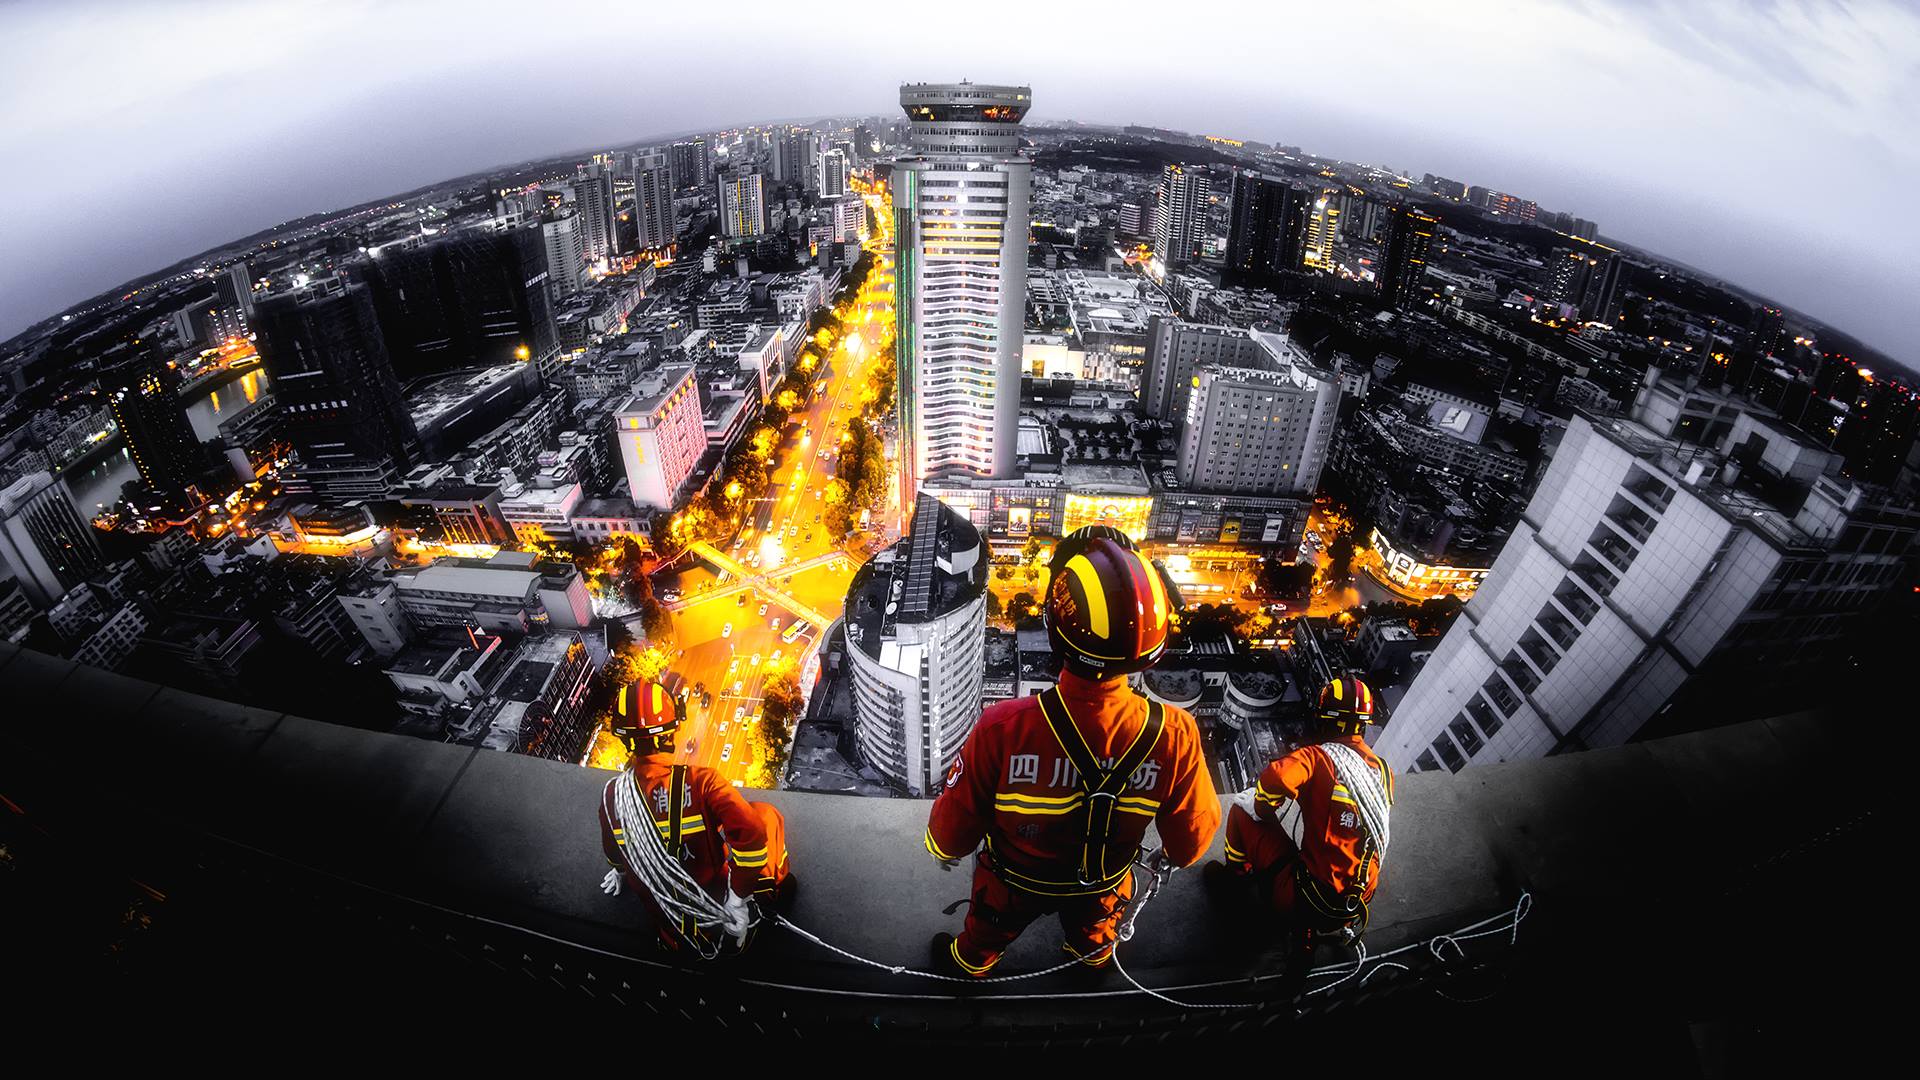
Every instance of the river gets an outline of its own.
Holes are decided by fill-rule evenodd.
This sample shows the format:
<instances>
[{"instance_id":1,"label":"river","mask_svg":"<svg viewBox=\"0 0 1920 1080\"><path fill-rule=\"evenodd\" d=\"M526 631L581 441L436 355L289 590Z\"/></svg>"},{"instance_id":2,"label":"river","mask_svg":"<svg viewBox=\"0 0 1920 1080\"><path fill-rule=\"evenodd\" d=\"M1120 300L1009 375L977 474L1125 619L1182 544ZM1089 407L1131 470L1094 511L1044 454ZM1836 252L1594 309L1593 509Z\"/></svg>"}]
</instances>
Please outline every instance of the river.
<instances>
[{"instance_id":1,"label":"river","mask_svg":"<svg viewBox=\"0 0 1920 1080\"><path fill-rule=\"evenodd\" d=\"M204 442L217 437L219 424L233 418L258 399L268 385L270 379L262 367L255 367L233 379L210 388L188 405L187 416L196 436ZM84 516L90 517L117 500L124 484L138 477L138 472L123 441L115 450L83 470L67 472L65 476L76 505Z\"/></svg>"}]
</instances>

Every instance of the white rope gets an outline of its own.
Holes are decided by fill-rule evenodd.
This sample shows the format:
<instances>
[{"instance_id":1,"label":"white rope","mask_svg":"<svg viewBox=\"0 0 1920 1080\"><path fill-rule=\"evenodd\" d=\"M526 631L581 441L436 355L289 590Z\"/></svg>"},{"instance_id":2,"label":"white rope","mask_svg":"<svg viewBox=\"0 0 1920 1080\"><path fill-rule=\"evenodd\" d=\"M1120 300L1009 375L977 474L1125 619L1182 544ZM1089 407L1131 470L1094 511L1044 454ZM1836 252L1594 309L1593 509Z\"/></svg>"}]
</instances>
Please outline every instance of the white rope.
<instances>
[{"instance_id":1,"label":"white rope","mask_svg":"<svg viewBox=\"0 0 1920 1080\"><path fill-rule=\"evenodd\" d=\"M1383 868L1390 839L1388 801L1378 773L1372 768L1350 747L1337 743L1319 743L1319 749L1326 754L1341 782L1353 796L1369 833L1374 841Z\"/></svg>"},{"instance_id":2,"label":"white rope","mask_svg":"<svg viewBox=\"0 0 1920 1080\"><path fill-rule=\"evenodd\" d=\"M1119 943L1132 940L1139 913L1172 875L1172 868L1154 868L1149 862L1136 860L1136 864L1150 873L1146 887L1129 901L1114 940L1084 958L1077 958L1043 969L1018 974L975 978L948 975L876 961L833 944L776 913L774 923L819 946L846 959L896 975L907 975L936 981L967 984L1006 983L1042 977L1072 968L1109 953L1116 970L1140 993L1182 1009L1226 1009L1259 1008L1272 1002L1199 1003L1179 1000L1144 985L1123 967L1118 950ZM1386 968L1412 971L1408 964L1384 962L1390 957L1423 948L1444 963L1440 950L1449 944L1464 958L1465 950L1458 942L1509 932L1509 944L1517 944L1518 927L1532 909L1531 893L1522 893L1512 910L1475 922L1457 931L1410 944L1370 957L1362 943L1357 946L1356 958L1309 971L1307 979L1339 974L1335 981L1306 992L1303 997L1328 992L1360 975L1361 987Z\"/></svg>"},{"instance_id":3,"label":"white rope","mask_svg":"<svg viewBox=\"0 0 1920 1080\"><path fill-rule=\"evenodd\" d=\"M675 932L706 960L717 958L721 944L716 936L709 945L706 934L685 932L681 926L689 920L701 931L718 929L727 923L727 910L694 881L682 865L669 854L660 838L655 818L644 806L631 769L608 782L615 787L615 810L628 843L620 846L625 862L658 906ZM668 813L681 814L684 808L672 806Z\"/></svg>"}]
</instances>

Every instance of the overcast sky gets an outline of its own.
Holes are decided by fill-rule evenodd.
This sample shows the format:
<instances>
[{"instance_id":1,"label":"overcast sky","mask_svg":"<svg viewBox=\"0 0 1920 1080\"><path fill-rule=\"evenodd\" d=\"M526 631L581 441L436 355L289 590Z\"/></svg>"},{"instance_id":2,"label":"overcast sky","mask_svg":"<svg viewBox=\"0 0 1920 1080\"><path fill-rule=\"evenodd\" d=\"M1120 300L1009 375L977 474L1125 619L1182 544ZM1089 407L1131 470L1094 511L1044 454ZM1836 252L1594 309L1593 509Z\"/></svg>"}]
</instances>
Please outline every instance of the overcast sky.
<instances>
[{"instance_id":1,"label":"overcast sky","mask_svg":"<svg viewBox=\"0 0 1920 1080\"><path fill-rule=\"evenodd\" d=\"M0 337L122 281L288 218L352 204L501 163L687 129L817 113L895 113L901 80L1020 81L1034 86L1033 119L1141 123L1298 145L1306 150L1488 185L1597 220L1602 231L1770 295L1920 366L1920 226L1906 189L1920 176L1920 14L1909 4L1620 0L1191 4L1170 19L1165 1L953 5L620 2L256 2L24 3L0 3Z\"/></svg>"}]
</instances>

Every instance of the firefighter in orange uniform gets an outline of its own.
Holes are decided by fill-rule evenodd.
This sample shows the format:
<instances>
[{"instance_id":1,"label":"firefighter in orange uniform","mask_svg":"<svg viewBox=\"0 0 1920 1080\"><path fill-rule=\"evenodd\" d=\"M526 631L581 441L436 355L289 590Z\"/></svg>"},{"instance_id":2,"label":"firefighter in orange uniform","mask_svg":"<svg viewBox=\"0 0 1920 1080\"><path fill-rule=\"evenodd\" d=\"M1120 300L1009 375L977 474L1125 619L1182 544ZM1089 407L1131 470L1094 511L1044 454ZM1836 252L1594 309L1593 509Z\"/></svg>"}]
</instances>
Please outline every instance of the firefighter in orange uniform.
<instances>
[{"instance_id":1,"label":"firefighter in orange uniform","mask_svg":"<svg viewBox=\"0 0 1920 1080\"><path fill-rule=\"evenodd\" d=\"M1256 898L1264 897L1302 947L1309 948L1315 934L1335 934L1354 941L1365 928L1368 905L1378 884L1389 837L1388 818L1394 793L1391 772L1366 744L1363 733L1373 714L1373 693L1363 680L1342 676L1323 688L1315 715L1317 741L1267 765L1254 788L1234 795L1228 817L1224 862L1210 862L1203 873L1210 890L1225 901L1242 899L1251 885ZM1299 808L1298 842L1282 820L1284 804L1291 799Z\"/></svg>"},{"instance_id":2,"label":"firefighter in orange uniform","mask_svg":"<svg viewBox=\"0 0 1920 1080\"><path fill-rule=\"evenodd\" d=\"M725 929L742 949L747 943L750 898L762 906L787 907L798 884L787 868L784 818L774 806L747 802L718 771L675 763L674 736L680 720L672 695L657 682L639 680L619 690L613 729L632 752L627 772L606 784L600 809L604 854L611 867L600 884L609 895L618 894L624 885L634 885L653 915L663 948L677 952L684 943L707 956L716 952L725 940L687 921L670 920L636 875L625 851L630 841L618 810L619 788L630 774L640 802L651 816L665 850L710 897L723 900L729 917Z\"/></svg>"},{"instance_id":3,"label":"firefighter in orange uniform","mask_svg":"<svg viewBox=\"0 0 1920 1080\"><path fill-rule=\"evenodd\" d=\"M960 935L935 935L931 956L938 972L984 978L1023 930L1040 915L1056 913L1065 933L1065 949L1094 969L1107 964L1133 884L1131 870L1149 823L1156 823L1163 845L1157 856L1178 868L1203 856L1219 824L1220 810L1192 715L1148 701L1129 689L1125 675L1150 667L1164 651L1180 596L1119 530L1092 525L1061 541L1051 561L1045 620L1053 648L1064 662L1058 686L1038 696L998 703L985 711L965 743L931 812L925 847L950 870L978 848L968 915Z\"/></svg>"}]
</instances>

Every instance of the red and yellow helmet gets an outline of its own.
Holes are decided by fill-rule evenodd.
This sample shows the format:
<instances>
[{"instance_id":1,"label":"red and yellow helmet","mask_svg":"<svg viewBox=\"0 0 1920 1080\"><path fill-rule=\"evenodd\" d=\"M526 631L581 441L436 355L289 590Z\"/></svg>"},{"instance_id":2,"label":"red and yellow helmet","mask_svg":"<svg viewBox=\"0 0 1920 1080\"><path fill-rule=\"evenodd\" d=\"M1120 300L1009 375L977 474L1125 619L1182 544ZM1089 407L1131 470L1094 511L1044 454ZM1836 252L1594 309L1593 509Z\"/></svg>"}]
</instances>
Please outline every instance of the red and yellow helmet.
<instances>
[{"instance_id":1,"label":"red and yellow helmet","mask_svg":"<svg viewBox=\"0 0 1920 1080\"><path fill-rule=\"evenodd\" d=\"M1350 675L1333 678L1322 690L1319 699L1318 716L1324 726L1341 735L1363 734L1374 713L1374 695L1366 682Z\"/></svg>"},{"instance_id":2,"label":"red and yellow helmet","mask_svg":"<svg viewBox=\"0 0 1920 1080\"><path fill-rule=\"evenodd\" d=\"M674 731L681 721L672 694L659 682L641 679L621 687L617 695L613 725L615 732L642 737L651 737Z\"/></svg>"},{"instance_id":3,"label":"red and yellow helmet","mask_svg":"<svg viewBox=\"0 0 1920 1080\"><path fill-rule=\"evenodd\" d=\"M1142 555L1125 534L1107 525L1085 526L1060 542L1051 558L1045 620L1052 647L1068 668L1083 676L1098 678L1144 670L1156 662L1167 647L1178 598L1157 568Z\"/></svg>"}]
</instances>

